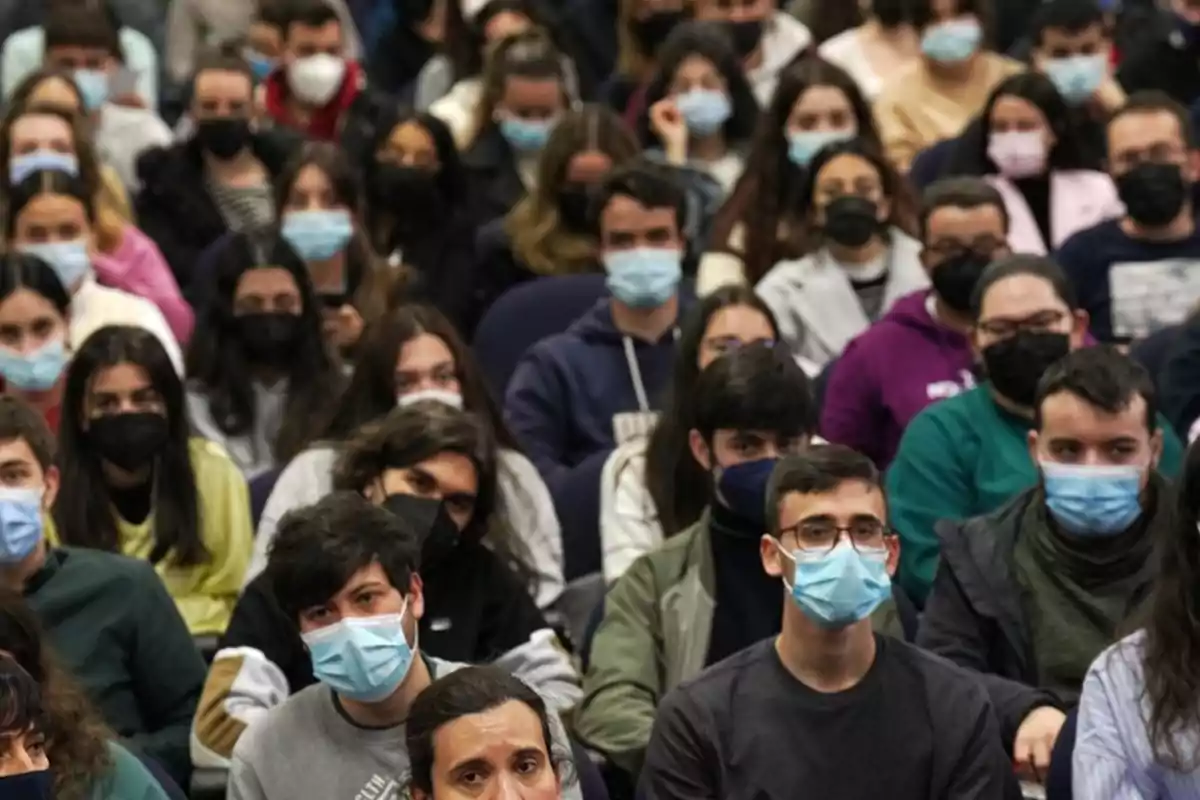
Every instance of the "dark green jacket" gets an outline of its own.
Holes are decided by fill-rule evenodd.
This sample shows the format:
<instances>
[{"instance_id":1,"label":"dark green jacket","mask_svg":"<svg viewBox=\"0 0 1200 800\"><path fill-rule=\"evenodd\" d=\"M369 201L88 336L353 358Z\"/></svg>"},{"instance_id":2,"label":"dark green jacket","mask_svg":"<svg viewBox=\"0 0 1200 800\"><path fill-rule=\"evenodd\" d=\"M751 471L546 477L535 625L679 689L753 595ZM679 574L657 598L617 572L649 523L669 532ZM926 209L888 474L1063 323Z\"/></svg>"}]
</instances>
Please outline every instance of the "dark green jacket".
<instances>
[{"instance_id":1,"label":"dark green jacket","mask_svg":"<svg viewBox=\"0 0 1200 800\"><path fill-rule=\"evenodd\" d=\"M49 550L44 567L28 581L24 593L46 632L48 642L64 667L80 681L108 724L126 744L154 758L184 787L190 773L189 730L205 678L205 665L172 599L150 563L105 552L70 547Z\"/></svg>"}]
</instances>

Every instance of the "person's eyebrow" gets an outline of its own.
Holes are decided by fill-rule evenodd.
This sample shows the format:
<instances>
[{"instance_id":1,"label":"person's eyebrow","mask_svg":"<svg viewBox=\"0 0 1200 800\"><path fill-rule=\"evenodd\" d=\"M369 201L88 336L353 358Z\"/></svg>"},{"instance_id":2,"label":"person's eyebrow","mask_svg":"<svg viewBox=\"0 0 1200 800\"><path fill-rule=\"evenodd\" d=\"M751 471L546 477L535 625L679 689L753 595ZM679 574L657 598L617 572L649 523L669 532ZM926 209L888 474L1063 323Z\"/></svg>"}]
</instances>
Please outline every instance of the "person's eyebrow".
<instances>
[{"instance_id":1,"label":"person's eyebrow","mask_svg":"<svg viewBox=\"0 0 1200 800\"><path fill-rule=\"evenodd\" d=\"M0 470L3 470L11 468L26 467L30 466L24 459L14 458L0 462Z\"/></svg>"}]
</instances>

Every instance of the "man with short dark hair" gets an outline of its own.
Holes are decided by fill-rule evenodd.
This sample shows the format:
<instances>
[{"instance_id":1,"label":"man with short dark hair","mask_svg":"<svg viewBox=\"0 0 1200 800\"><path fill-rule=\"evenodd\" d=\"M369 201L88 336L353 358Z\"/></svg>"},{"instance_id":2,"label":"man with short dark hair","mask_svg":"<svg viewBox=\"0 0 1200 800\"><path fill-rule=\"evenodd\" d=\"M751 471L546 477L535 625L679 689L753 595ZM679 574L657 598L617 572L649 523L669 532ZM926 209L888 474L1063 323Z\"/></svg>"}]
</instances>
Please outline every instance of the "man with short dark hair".
<instances>
[{"instance_id":1,"label":"man with short dark hair","mask_svg":"<svg viewBox=\"0 0 1200 800\"><path fill-rule=\"evenodd\" d=\"M55 6L45 24L45 65L71 72L82 97L84 110L94 125L94 139L98 156L116 171L127 190L132 193L138 188L136 161L147 150L169 144L173 139L171 131L143 99L134 92L132 82L127 80L128 73L118 32L112 20L100 7L73 7L69 5Z\"/></svg>"},{"instance_id":2,"label":"man with short dark hair","mask_svg":"<svg viewBox=\"0 0 1200 800\"><path fill-rule=\"evenodd\" d=\"M892 525L902 541L899 580L918 603L922 603L935 576L939 546L934 527L943 520L959 521L993 511L1038 482L1037 464L1030 458L1027 440L1034 423L1037 383L1052 364L1084 345L1088 316L1078 309L1070 283L1055 263L1043 257L1018 255L998 262L985 269L974 290L972 344L987 380L976 387L925 409L907 427L887 477ZM1165 431L1162 469L1166 475L1175 475L1182 460L1182 449L1174 434Z\"/></svg>"},{"instance_id":3,"label":"man with short dark hair","mask_svg":"<svg viewBox=\"0 0 1200 800\"><path fill-rule=\"evenodd\" d=\"M683 231L685 204L684 195L663 168L639 163L608 176L596 199L601 257L611 293L564 332L542 340L525 353L512 378L506 397L506 418L549 487L566 531L579 518L575 548L566 542L567 578L600 571L598 523L600 471L614 447L651 431L673 365L680 307L679 286L686 243ZM591 500L590 513L578 514L579 497Z\"/></svg>"},{"instance_id":4,"label":"man with short dark hair","mask_svg":"<svg viewBox=\"0 0 1200 800\"><path fill-rule=\"evenodd\" d=\"M414 700L436 678L464 666L423 655L417 641L418 623L425 613L423 584L417 570L422 536L407 519L352 492L336 492L313 506L290 512L283 518L271 549L266 575L284 612L300 632L319 682L294 694L243 733L232 754L229 800L263 800L286 797L340 798L397 796L401 788L399 781L408 766L404 724ZM570 746L556 714L552 720L556 753L570 759ZM567 789L566 797L578 797L577 784Z\"/></svg>"},{"instance_id":5,"label":"man with short dark hair","mask_svg":"<svg viewBox=\"0 0 1200 800\"><path fill-rule=\"evenodd\" d=\"M919 644L981 675L998 714L1004 742L1027 779L1043 780L1064 713L1076 704L1089 666L1100 653L1115 641L1154 579L1153 540L1172 524L1173 494L1158 469L1164 450L1164 430L1158 426L1154 386L1145 370L1113 347L1099 346L1077 350L1047 369L1039 384L1028 448L1041 476L1037 485L985 516L938 526L942 561L920 626Z\"/></svg>"},{"instance_id":6,"label":"man with short dark hair","mask_svg":"<svg viewBox=\"0 0 1200 800\"><path fill-rule=\"evenodd\" d=\"M346 36L339 15L323 0L297 0L285 7L281 66L264 81L266 113L277 123L300 131L311 139L337 141L345 120L365 86L365 76L357 62L346 58Z\"/></svg>"},{"instance_id":7,"label":"man with short dark hair","mask_svg":"<svg viewBox=\"0 0 1200 800\"><path fill-rule=\"evenodd\" d=\"M1071 106L1084 108L1088 113L1089 132L1096 133L1095 142L1090 135L1088 143L1103 148L1103 118L1125 103L1125 93L1111 74L1113 39L1106 21L1106 15L1095 0L1048 0L1033 13L1031 25L1032 44L1031 59L1033 66L1052 80L1064 100Z\"/></svg>"},{"instance_id":8,"label":"man with short dark hair","mask_svg":"<svg viewBox=\"0 0 1200 800\"><path fill-rule=\"evenodd\" d=\"M921 410L938 401L974 387L970 302L976 281L990 262L1008 254L1008 218L1001 194L980 178L951 178L931 185L924 195L920 219L923 247L920 256L934 286L899 299L885 317L850 342L831 370L823 404L820 432L828 441L844 444L869 457L883 470L892 462L906 426Z\"/></svg>"},{"instance_id":9,"label":"man with short dark hair","mask_svg":"<svg viewBox=\"0 0 1200 800\"><path fill-rule=\"evenodd\" d=\"M659 708L639 789L646 800L696 800L732 797L793 797L799 789L807 796L857 800L939 798L950 800L997 800L1021 797L1011 765L998 737L996 721L985 692L972 675L903 642L874 632L868 615L891 596L889 573L896 568L898 543L886 526L886 504L877 469L867 458L836 444L781 459L770 478L766 507L769 529L759 536L760 562L784 608L780 635L754 645L708 669L667 696Z\"/></svg>"},{"instance_id":10,"label":"man with short dark hair","mask_svg":"<svg viewBox=\"0 0 1200 800\"><path fill-rule=\"evenodd\" d=\"M1160 92L1134 94L1108 123L1108 167L1126 210L1125 217L1104 222L1075 234L1063 244L1056 257L1077 290L1081 307L1089 313L1092 334L1102 342L1127 343L1184 320L1200 299L1200 234L1197 230L1193 192L1200 173L1191 124L1185 109Z\"/></svg>"},{"instance_id":11,"label":"man with short dark hair","mask_svg":"<svg viewBox=\"0 0 1200 800\"><path fill-rule=\"evenodd\" d=\"M43 623L49 643L61 663L82 685L110 728L122 739L160 763L177 783L187 787L191 766L188 754L188 731L204 679L205 667L185 624L151 563L97 550L54 547L44 539L44 522L58 490L60 472L54 465L54 439L38 412L11 396L0 397L0 584L21 592Z\"/></svg>"}]
</instances>

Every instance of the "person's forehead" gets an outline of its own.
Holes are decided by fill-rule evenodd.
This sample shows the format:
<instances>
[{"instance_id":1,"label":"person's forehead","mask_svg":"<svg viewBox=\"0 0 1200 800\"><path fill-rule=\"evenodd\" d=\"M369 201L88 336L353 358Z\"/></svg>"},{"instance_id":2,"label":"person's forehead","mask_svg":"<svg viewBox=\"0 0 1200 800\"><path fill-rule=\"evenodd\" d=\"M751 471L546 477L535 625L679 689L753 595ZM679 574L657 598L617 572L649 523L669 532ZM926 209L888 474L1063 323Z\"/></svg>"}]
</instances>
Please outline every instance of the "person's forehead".
<instances>
[{"instance_id":1,"label":"person's forehead","mask_svg":"<svg viewBox=\"0 0 1200 800\"><path fill-rule=\"evenodd\" d=\"M407 153L412 153L435 150L436 146L432 136L421 124L415 121L406 121L394 127L389 136L387 142L388 146L396 150Z\"/></svg>"},{"instance_id":2,"label":"person's forehead","mask_svg":"<svg viewBox=\"0 0 1200 800\"><path fill-rule=\"evenodd\" d=\"M373 585L391 586L391 583L384 569L377 561L373 561L354 573L343 586L337 595L342 596L356 593L361 590Z\"/></svg>"},{"instance_id":3,"label":"person's forehead","mask_svg":"<svg viewBox=\"0 0 1200 800\"><path fill-rule=\"evenodd\" d=\"M665 207L647 208L633 198L623 195L614 195L603 208L602 221L605 227L618 227L628 230L644 230L675 226L675 208Z\"/></svg>"},{"instance_id":4,"label":"person's forehead","mask_svg":"<svg viewBox=\"0 0 1200 800\"><path fill-rule=\"evenodd\" d=\"M531 104L557 105L561 97L561 87L557 78L552 76L546 77L531 77L514 75L507 78L504 85L505 96L509 101Z\"/></svg>"},{"instance_id":5,"label":"person's forehead","mask_svg":"<svg viewBox=\"0 0 1200 800\"><path fill-rule=\"evenodd\" d=\"M21 115L13 124L11 131L11 138L15 140L23 138L36 138L40 139L53 138L70 140L72 136L72 129L65 119L49 114L39 113Z\"/></svg>"},{"instance_id":6,"label":"person's forehead","mask_svg":"<svg viewBox=\"0 0 1200 800\"><path fill-rule=\"evenodd\" d=\"M12 462L18 462L36 467L40 470L40 464L27 440L21 437L0 441L0 465L8 464Z\"/></svg>"},{"instance_id":7,"label":"person's forehead","mask_svg":"<svg viewBox=\"0 0 1200 800\"><path fill-rule=\"evenodd\" d=\"M237 283L237 294L242 295L254 293L273 293L291 290L296 290L296 282L290 273L281 267L260 267L245 271Z\"/></svg>"},{"instance_id":8,"label":"person's forehead","mask_svg":"<svg viewBox=\"0 0 1200 800\"><path fill-rule=\"evenodd\" d=\"M603 178L612 168L612 160L607 154L593 150L588 150L577 153L569 160L566 173L567 178L575 181L588 183L595 182Z\"/></svg>"},{"instance_id":9,"label":"person's forehead","mask_svg":"<svg viewBox=\"0 0 1200 800\"><path fill-rule=\"evenodd\" d=\"M144 368L138 365L127 363L122 363L113 366L99 369L93 378L92 391L98 393L112 393L124 391L136 391L150 385L150 380Z\"/></svg>"},{"instance_id":10,"label":"person's forehead","mask_svg":"<svg viewBox=\"0 0 1200 800\"><path fill-rule=\"evenodd\" d=\"M1004 216L1000 208L989 203L970 207L947 205L934 209L927 218L926 227L930 239L965 235L969 236L983 232L992 232L1004 236Z\"/></svg>"},{"instance_id":11,"label":"person's forehead","mask_svg":"<svg viewBox=\"0 0 1200 800\"><path fill-rule=\"evenodd\" d=\"M980 316L985 319L998 316L1018 318L1049 310L1068 311L1066 303L1059 297L1053 285L1047 280L1039 276L1027 274L1018 274L1003 278L988 286L982 298Z\"/></svg>"},{"instance_id":12,"label":"person's forehead","mask_svg":"<svg viewBox=\"0 0 1200 800\"><path fill-rule=\"evenodd\" d=\"M828 85L815 85L802 92L793 104L792 113L817 113L835 111L842 111L850 109L850 103L848 97L839 87Z\"/></svg>"},{"instance_id":13,"label":"person's forehead","mask_svg":"<svg viewBox=\"0 0 1200 800\"><path fill-rule=\"evenodd\" d=\"M443 452L410 467L425 472L434 477L442 491L447 494L475 494L478 489L478 478L471 460L460 453Z\"/></svg>"},{"instance_id":14,"label":"person's forehead","mask_svg":"<svg viewBox=\"0 0 1200 800\"><path fill-rule=\"evenodd\" d=\"M1119 115L1110 124L1108 134L1111 147L1136 147L1142 144L1149 144L1165 141L1182 141L1183 136L1179 121L1174 114L1164 109L1160 110L1134 111Z\"/></svg>"},{"instance_id":15,"label":"person's forehead","mask_svg":"<svg viewBox=\"0 0 1200 800\"><path fill-rule=\"evenodd\" d=\"M479 713L464 715L439 727L434 736L435 760L447 771L467 761L483 760L505 765L509 760L508 756L515 751L533 749L545 751L544 731L537 714L525 704L515 700L510 700Z\"/></svg>"},{"instance_id":16,"label":"person's forehead","mask_svg":"<svg viewBox=\"0 0 1200 800\"><path fill-rule=\"evenodd\" d=\"M780 504L780 528L787 528L803 519L814 516L851 517L861 515L872 515L884 520L886 513L884 497L881 488L862 481L845 481L828 492L816 493L789 492L782 497Z\"/></svg>"},{"instance_id":17,"label":"person's forehead","mask_svg":"<svg viewBox=\"0 0 1200 800\"><path fill-rule=\"evenodd\" d=\"M1103 25L1099 20L1085 27L1075 30L1070 30L1060 27L1048 27L1042 30L1043 43L1061 46L1089 43L1105 37L1105 30Z\"/></svg>"},{"instance_id":18,"label":"person's forehead","mask_svg":"<svg viewBox=\"0 0 1200 800\"><path fill-rule=\"evenodd\" d=\"M197 73L195 81L195 92L197 96L218 95L224 96L233 95L243 95L250 97L253 91L253 83L248 75L233 70L221 69L208 69Z\"/></svg>"},{"instance_id":19,"label":"person's forehead","mask_svg":"<svg viewBox=\"0 0 1200 800\"><path fill-rule=\"evenodd\" d=\"M1098 408L1077 395L1065 390L1047 396L1040 405L1041 428L1039 435L1052 438L1062 438L1100 443L1122 438L1147 438L1150 432L1146 425L1146 400L1140 395L1135 395L1127 406L1113 413Z\"/></svg>"},{"instance_id":20,"label":"person's forehead","mask_svg":"<svg viewBox=\"0 0 1200 800\"><path fill-rule=\"evenodd\" d=\"M340 37L340 23L334 19L318 26L309 25L299 22L293 22L287 27L286 34L289 39L294 41L301 40L307 41L336 39Z\"/></svg>"},{"instance_id":21,"label":"person's forehead","mask_svg":"<svg viewBox=\"0 0 1200 800\"><path fill-rule=\"evenodd\" d=\"M28 203L19 216L24 219L46 222L77 218L84 215L83 204L76 198L68 195L48 193L44 193L37 196Z\"/></svg>"}]
</instances>

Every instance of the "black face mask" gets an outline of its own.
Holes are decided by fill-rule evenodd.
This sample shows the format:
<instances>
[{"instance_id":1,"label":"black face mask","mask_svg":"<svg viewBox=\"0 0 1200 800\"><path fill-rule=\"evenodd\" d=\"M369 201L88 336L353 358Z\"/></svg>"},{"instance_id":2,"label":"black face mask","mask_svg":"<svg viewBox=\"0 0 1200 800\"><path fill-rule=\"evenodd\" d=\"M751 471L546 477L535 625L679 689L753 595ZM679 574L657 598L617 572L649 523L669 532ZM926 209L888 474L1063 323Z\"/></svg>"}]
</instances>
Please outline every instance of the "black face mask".
<instances>
[{"instance_id":1,"label":"black face mask","mask_svg":"<svg viewBox=\"0 0 1200 800\"><path fill-rule=\"evenodd\" d=\"M252 136L249 120L241 117L228 117L202 120L198 122L195 137L201 148L221 160L229 160L244 150L250 143Z\"/></svg>"},{"instance_id":2,"label":"black face mask","mask_svg":"<svg viewBox=\"0 0 1200 800\"><path fill-rule=\"evenodd\" d=\"M989 380L999 394L1021 407L1030 408L1035 404L1037 385L1045 370L1068 354L1070 347L1069 338L1066 334L1046 332L1020 331L1016 335L990 345L982 351L985 371Z\"/></svg>"},{"instance_id":3,"label":"black face mask","mask_svg":"<svg viewBox=\"0 0 1200 800\"><path fill-rule=\"evenodd\" d=\"M382 505L386 510L412 523L421 536L421 547L420 570L425 571L452 554L461 539L461 533L446 512L443 503L435 500L403 494L391 494L386 497Z\"/></svg>"},{"instance_id":4,"label":"black face mask","mask_svg":"<svg viewBox=\"0 0 1200 800\"><path fill-rule=\"evenodd\" d=\"M874 15L885 28L892 28L911 21L911 0L871 0L871 10Z\"/></svg>"},{"instance_id":5,"label":"black face mask","mask_svg":"<svg viewBox=\"0 0 1200 800\"><path fill-rule=\"evenodd\" d=\"M981 274L992 261L991 255L969 251L942 262L932 269L930 277L934 289L943 302L952 310L962 313L969 313L974 289Z\"/></svg>"},{"instance_id":6,"label":"black face mask","mask_svg":"<svg viewBox=\"0 0 1200 800\"><path fill-rule=\"evenodd\" d=\"M752 54L758 47L762 38L764 24L762 20L749 20L737 22L727 22L726 26L736 51L742 59Z\"/></svg>"},{"instance_id":7,"label":"black face mask","mask_svg":"<svg viewBox=\"0 0 1200 800\"><path fill-rule=\"evenodd\" d=\"M649 56L654 54L670 33L684 18L684 13L680 11L661 11L654 12L642 19L634 19L631 24L631 31L641 52L645 55Z\"/></svg>"},{"instance_id":8,"label":"black face mask","mask_svg":"<svg viewBox=\"0 0 1200 800\"><path fill-rule=\"evenodd\" d=\"M825 221L823 229L826 237L836 244L848 247L860 247L866 244L882 227L878 219L878 205L869 199L853 196L842 196L834 200L825 207Z\"/></svg>"},{"instance_id":9,"label":"black face mask","mask_svg":"<svg viewBox=\"0 0 1200 800\"><path fill-rule=\"evenodd\" d=\"M161 414L150 412L133 412L92 418L87 434L102 459L126 471L133 471L151 462L166 445L168 434L167 419Z\"/></svg>"},{"instance_id":10,"label":"black face mask","mask_svg":"<svg viewBox=\"0 0 1200 800\"><path fill-rule=\"evenodd\" d=\"M300 317L295 314L279 312L258 312L235 316L242 345L249 357L257 363L274 365L284 362L292 355L294 342L298 332Z\"/></svg>"},{"instance_id":11,"label":"black face mask","mask_svg":"<svg viewBox=\"0 0 1200 800\"><path fill-rule=\"evenodd\" d=\"M576 184L567 184L559 191L557 201L561 221L568 230L575 233L589 233L593 228L591 216L592 193L587 186Z\"/></svg>"},{"instance_id":12,"label":"black face mask","mask_svg":"<svg viewBox=\"0 0 1200 800\"><path fill-rule=\"evenodd\" d=\"M1148 227L1158 227L1168 224L1178 216L1187 198L1189 188L1179 165L1154 163L1142 163L1115 179L1120 200L1125 204L1128 215L1137 223Z\"/></svg>"}]
</instances>

